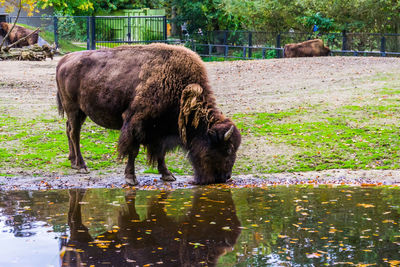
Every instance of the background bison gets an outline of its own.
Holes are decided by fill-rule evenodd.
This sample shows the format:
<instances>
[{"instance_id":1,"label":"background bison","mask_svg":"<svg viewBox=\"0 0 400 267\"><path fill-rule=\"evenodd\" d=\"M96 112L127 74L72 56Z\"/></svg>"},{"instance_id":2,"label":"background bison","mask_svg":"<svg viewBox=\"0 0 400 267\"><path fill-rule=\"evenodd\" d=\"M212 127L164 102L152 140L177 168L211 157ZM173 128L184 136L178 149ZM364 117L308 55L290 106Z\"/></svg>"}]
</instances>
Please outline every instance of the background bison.
<instances>
[{"instance_id":1,"label":"background bison","mask_svg":"<svg viewBox=\"0 0 400 267\"><path fill-rule=\"evenodd\" d=\"M195 183L202 184L224 182L231 177L232 168L236 158L236 153L241 141L240 133L231 120L223 115L216 107L214 96L210 88L204 64L197 54L183 47L160 44L153 44L145 46L122 46L117 48L92 51L74 52L61 59L57 67L56 79L58 88L57 98L60 115L66 113L68 118L66 125L69 144L69 157L72 167L79 170L88 171L81 154L79 142L81 127L87 116L101 126L112 129L120 129L119 150L120 157L129 156L124 175L127 183L133 185L137 184L134 167L134 163L141 143L146 148L149 162L157 165L163 181L172 181L176 179L167 168L165 162L165 153L179 145L185 149L194 168Z\"/></svg>"},{"instance_id":2,"label":"background bison","mask_svg":"<svg viewBox=\"0 0 400 267\"><path fill-rule=\"evenodd\" d=\"M327 56L330 54L330 50L328 47L324 46L323 41L319 39L313 39L315 40L310 40L303 42L295 44L286 44L284 47L284 57L289 57L287 58L296 57L306 57L323 56Z\"/></svg>"},{"instance_id":3,"label":"background bison","mask_svg":"<svg viewBox=\"0 0 400 267\"><path fill-rule=\"evenodd\" d=\"M32 33L33 31L20 26L15 25L15 26L9 35L7 39L8 43L12 44L25 37ZM22 47L36 44L38 41L39 35L36 31L36 33L34 33L24 40L23 40L14 46L16 47ZM5 22L1 22L0 25L0 33L4 38L13 25Z\"/></svg>"}]
</instances>

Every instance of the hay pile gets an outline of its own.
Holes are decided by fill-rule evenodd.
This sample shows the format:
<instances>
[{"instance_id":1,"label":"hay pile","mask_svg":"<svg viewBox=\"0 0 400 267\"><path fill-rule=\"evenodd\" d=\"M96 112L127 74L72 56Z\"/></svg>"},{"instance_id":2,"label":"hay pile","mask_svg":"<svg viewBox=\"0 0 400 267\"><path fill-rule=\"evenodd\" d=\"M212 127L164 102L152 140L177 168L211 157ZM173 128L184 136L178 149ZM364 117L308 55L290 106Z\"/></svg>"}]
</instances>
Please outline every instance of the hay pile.
<instances>
[{"instance_id":1,"label":"hay pile","mask_svg":"<svg viewBox=\"0 0 400 267\"><path fill-rule=\"evenodd\" d=\"M53 59L54 52L52 48L50 46L46 45L40 46L36 44L36 45L19 48L11 48L7 51L4 50L0 51L0 60L15 60L38 61L42 61L47 59L45 58L49 58Z\"/></svg>"}]
</instances>

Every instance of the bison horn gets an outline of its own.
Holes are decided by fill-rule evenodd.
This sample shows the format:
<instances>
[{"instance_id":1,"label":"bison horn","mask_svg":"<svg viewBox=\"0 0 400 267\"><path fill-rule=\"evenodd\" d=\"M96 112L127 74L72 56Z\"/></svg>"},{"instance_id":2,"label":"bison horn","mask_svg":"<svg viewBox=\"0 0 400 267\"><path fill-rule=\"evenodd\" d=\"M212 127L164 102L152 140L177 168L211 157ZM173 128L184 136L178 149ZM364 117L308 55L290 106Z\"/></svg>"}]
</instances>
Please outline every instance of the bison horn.
<instances>
[{"instance_id":1,"label":"bison horn","mask_svg":"<svg viewBox=\"0 0 400 267\"><path fill-rule=\"evenodd\" d=\"M231 136L232 136L234 128L234 126L232 125L229 130L225 133L224 137L224 141L228 141Z\"/></svg>"}]
</instances>

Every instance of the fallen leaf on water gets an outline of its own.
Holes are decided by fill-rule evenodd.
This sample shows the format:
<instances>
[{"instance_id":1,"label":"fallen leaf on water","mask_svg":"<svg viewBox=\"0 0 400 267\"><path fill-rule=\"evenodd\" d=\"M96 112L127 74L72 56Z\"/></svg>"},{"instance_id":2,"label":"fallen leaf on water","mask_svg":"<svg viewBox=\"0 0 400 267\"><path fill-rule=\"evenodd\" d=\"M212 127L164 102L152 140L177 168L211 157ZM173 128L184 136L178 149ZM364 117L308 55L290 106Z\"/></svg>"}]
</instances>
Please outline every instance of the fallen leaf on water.
<instances>
[{"instance_id":1,"label":"fallen leaf on water","mask_svg":"<svg viewBox=\"0 0 400 267\"><path fill-rule=\"evenodd\" d=\"M323 255L322 254L315 252L316 253L309 254L308 253L307 258L319 258Z\"/></svg>"}]
</instances>

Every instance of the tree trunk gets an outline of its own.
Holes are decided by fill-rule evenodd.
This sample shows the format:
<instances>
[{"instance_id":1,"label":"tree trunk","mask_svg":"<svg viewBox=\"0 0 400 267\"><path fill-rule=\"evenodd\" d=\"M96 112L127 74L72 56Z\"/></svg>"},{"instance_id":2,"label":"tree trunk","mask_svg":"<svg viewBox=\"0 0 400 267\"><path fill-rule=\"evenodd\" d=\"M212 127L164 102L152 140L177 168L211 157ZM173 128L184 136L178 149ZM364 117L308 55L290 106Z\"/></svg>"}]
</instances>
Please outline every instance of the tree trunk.
<instances>
[{"instance_id":1,"label":"tree trunk","mask_svg":"<svg viewBox=\"0 0 400 267\"><path fill-rule=\"evenodd\" d=\"M176 19L177 11L176 7L174 6L173 5L171 12L171 36L178 36L179 34L177 23L175 19Z\"/></svg>"}]
</instances>

